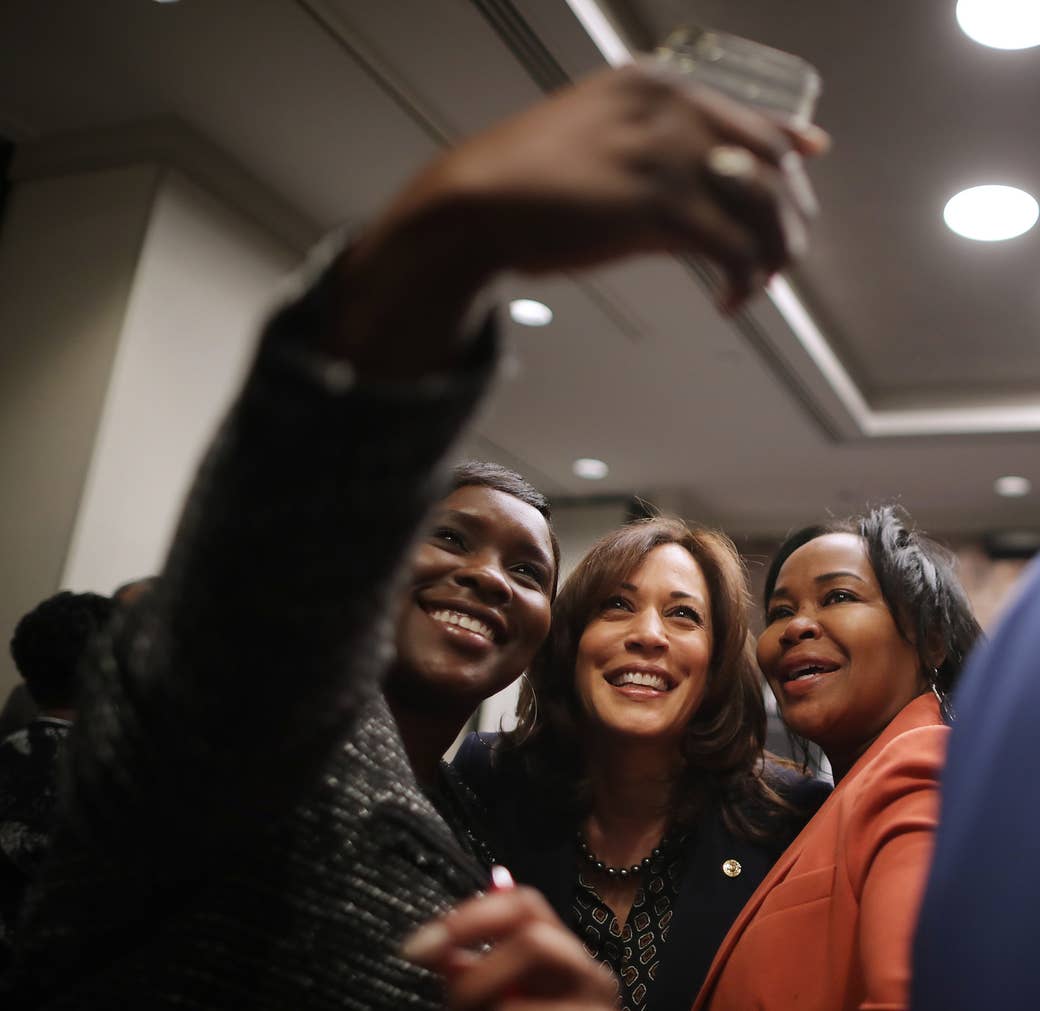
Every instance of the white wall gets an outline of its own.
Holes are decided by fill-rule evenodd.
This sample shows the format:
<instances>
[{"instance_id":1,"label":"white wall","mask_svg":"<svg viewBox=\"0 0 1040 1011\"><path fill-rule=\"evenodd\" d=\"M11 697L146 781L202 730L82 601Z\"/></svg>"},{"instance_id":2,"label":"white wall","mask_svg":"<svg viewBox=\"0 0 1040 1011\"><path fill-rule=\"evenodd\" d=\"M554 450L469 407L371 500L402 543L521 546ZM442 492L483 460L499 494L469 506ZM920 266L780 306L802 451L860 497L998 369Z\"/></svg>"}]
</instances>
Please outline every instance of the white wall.
<instances>
[{"instance_id":1,"label":"white wall","mask_svg":"<svg viewBox=\"0 0 1040 1011\"><path fill-rule=\"evenodd\" d=\"M45 178L18 180L8 199L0 240L0 569L0 640L5 645L18 618L45 597L57 591L81 495L158 176L157 169L144 165ZM0 649L0 703L17 679L7 648Z\"/></svg>"},{"instance_id":2,"label":"white wall","mask_svg":"<svg viewBox=\"0 0 1040 1011\"><path fill-rule=\"evenodd\" d=\"M222 205L182 175L167 171L162 177L137 269L82 501L61 582L72 589L109 592L121 582L158 571L197 462L249 362L258 329L281 279L296 263L294 254L260 227Z\"/></svg>"}]
</instances>

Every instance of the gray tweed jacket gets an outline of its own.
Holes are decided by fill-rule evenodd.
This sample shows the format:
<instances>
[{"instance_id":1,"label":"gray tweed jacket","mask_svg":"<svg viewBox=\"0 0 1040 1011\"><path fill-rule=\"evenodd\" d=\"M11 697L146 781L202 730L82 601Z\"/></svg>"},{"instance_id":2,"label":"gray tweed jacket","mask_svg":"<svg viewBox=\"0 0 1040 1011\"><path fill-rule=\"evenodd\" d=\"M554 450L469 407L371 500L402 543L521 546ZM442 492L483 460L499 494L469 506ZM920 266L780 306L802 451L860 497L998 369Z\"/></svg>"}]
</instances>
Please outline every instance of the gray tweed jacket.
<instances>
[{"instance_id":1,"label":"gray tweed jacket","mask_svg":"<svg viewBox=\"0 0 1040 1011\"><path fill-rule=\"evenodd\" d=\"M158 590L120 623L96 659L88 693L70 743L61 828L22 925L16 985L21 1006L57 1008L304 1009L434 1008L441 1003L437 982L396 955L401 937L433 914L484 884L483 871L464 854L413 778L395 725L377 691L378 680L390 658L394 589L417 528L441 489L440 461L483 390L495 355L488 327L455 373L410 384L354 384L303 349L322 321L321 285L270 323L251 374L199 472Z\"/></svg>"}]
</instances>

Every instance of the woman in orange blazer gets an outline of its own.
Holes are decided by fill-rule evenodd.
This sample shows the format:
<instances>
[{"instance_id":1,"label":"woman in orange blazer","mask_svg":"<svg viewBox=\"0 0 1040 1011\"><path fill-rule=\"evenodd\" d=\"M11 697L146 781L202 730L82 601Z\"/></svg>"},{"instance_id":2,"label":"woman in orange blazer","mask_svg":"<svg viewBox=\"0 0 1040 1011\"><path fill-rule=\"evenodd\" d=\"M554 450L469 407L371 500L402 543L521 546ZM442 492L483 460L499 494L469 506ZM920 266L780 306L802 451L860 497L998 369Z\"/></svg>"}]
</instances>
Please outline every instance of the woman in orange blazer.
<instances>
[{"instance_id":1,"label":"woman in orange blazer","mask_svg":"<svg viewBox=\"0 0 1040 1011\"><path fill-rule=\"evenodd\" d=\"M831 1011L906 1008L908 1000L911 938L931 854L938 809L938 782L946 747L945 698L980 630L944 549L913 532L905 515L891 506L854 520L798 531L783 544L768 572L765 595L767 623L758 645L758 659L789 729L823 748L834 773L836 789L758 887L724 939L695 1004L694 1011Z\"/></svg>"}]
</instances>

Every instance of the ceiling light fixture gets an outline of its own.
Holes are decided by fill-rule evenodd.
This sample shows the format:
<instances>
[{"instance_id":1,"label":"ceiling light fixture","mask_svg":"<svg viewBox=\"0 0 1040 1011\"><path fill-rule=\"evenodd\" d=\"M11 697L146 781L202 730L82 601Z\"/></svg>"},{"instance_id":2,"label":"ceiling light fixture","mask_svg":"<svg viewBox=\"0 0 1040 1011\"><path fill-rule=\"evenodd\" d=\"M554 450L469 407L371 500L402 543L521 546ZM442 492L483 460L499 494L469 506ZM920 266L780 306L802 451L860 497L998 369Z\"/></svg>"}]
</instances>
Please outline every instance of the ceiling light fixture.
<instances>
[{"instance_id":1,"label":"ceiling light fixture","mask_svg":"<svg viewBox=\"0 0 1040 1011\"><path fill-rule=\"evenodd\" d=\"M1021 476L1009 475L996 479L994 483L994 490L997 495L1004 497L1022 497L1028 495L1032 489L1032 485L1029 479Z\"/></svg>"},{"instance_id":2,"label":"ceiling light fixture","mask_svg":"<svg viewBox=\"0 0 1040 1011\"><path fill-rule=\"evenodd\" d=\"M1040 206L1032 195L1016 188L1002 185L983 185L964 190L950 199L945 206L943 216L948 227L960 236L979 241L1002 241L1021 235L1034 226L1040 216Z\"/></svg>"},{"instance_id":3,"label":"ceiling light fixture","mask_svg":"<svg viewBox=\"0 0 1040 1011\"><path fill-rule=\"evenodd\" d=\"M548 325L553 320L553 312L548 306L541 302L531 299L517 299L510 302L509 309L510 316L513 321L521 325L536 327Z\"/></svg>"},{"instance_id":4,"label":"ceiling light fixture","mask_svg":"<svg viewBox=\"0 0 1040 1011\"><path fill-rule=\"evenodd\" d=\"M580 478L588 480L601 480L606 477L609 472L609 467L604 461L593 458L580 458L575 460L572 466L573 473Z\"/></svg>"},{"instance_id":5,"label":"ceiling light fixture","mask_svg":"<svg viewBox=\"0 0 1040 1011\"><path fill-rule=\"evenodd\" d=\"M1025 49L1040 45L1040 5L1033 0L959 0L956 9L956 18L962 30L973 40L987 47L1005 50Z\"/></svg>"}]
</instances>

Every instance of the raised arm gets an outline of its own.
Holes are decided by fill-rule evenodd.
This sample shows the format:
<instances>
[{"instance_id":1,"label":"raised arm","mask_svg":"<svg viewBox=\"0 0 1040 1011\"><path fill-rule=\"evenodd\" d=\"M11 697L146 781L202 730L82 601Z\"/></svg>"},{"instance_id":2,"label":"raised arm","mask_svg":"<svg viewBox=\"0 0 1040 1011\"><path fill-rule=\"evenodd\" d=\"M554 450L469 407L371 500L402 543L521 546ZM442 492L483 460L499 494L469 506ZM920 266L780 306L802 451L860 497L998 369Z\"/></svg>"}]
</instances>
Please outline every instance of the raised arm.
<instances>
[{"instance_id":1,"label":"raised arm","mask_svg":"<svg viewBox=\"0 0 1040 1011\"><path fill-rule=\"evenodd\" d=\"M302 300L279 315L268 328L253 372L199 473L172 550L161 590L118 631L77 738L72 794L78 823L102 845L136 850L148 830L170 850L246 830L296 795L388 663L394 577L437 487L437 465L483 387L492 354L490 336L469 344L461 325L474 293L505 269L535 272L573 269L644 251L690 250L711 257L730 279L729 301L740 298L804 247L807 206L800 165L788 138L767 120L714 94L689 92L635 67L604 73L561 93L445 154L416 178ZM747 156L720 160L719 149L737 147Z\"/></svg>"}]
</instances>

